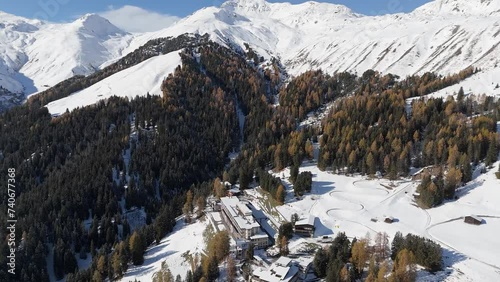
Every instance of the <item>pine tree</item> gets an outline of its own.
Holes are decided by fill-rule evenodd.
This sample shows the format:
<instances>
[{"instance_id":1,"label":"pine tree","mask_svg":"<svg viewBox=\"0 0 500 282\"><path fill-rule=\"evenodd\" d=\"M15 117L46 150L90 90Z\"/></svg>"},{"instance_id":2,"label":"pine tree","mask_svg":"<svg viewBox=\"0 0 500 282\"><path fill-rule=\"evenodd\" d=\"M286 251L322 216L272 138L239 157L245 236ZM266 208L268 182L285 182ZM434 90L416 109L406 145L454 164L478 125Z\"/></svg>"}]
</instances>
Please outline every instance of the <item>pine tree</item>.
<instances>
[{"instance_id":1,"label":"pine tree","mask_svg":"<svg viewBox=\"0 0 500 282\"><path fill-rule=\"evenodd\" d=\"M450 199L454 197L455 191L455 190L458 186L462 178L462 174L460 170L453 167L451 168L450 168L446 176L446 180L444 194L446 198Z\"/></svg>"},{"instance_id":2,"label":"pine tree","mask_svg":"<svg viewBox=\"0 0 500 282\"><path fill-rule=\"evenodd\" d=\"M289 254L288 241L288 240L286 236L282 236L280 240L280 255L285 256L287 256Z\"/></svg>"},{"instance_id":3,"label":"pine tree","mask_svg":"<svg viewBox=\"0 0 500 282\"><path fill-rule=\"evenodd\" d=\"M234 259L232 256L229 256L227 260L227 276L228 282L233 282L236 277L236 267Z\"/></svg>"},{"instance_id":4,"label":"pine tree","mask_svg":"<svg viewBox=\"0 0 500 282\"><path fill-rule=\"evenodd\" d=\"M293 185L294 184L296 180L299 173L299 165L294 164L294 165L291 166L290 173L290 181Z\"/></svg>"},{"instance_id":5,"label":"pine tree","mask_svg":"<svg viewBox=\"0 0 500 282\"><path fill-rule=\"evenodd\" d=\"M368 258L367 247L366 241L364 240L359 240L354 243L352 247L352 254L351 259L353 263L356 267L358 271L359 274L361 274Z\"/></svg>"},{"instance_id":6,"label":"pine tree","mask_svg":"<svg viewBox=\"0 0 500 282\"><path fill-rule=\"evenodd\" d=\"M370 259L369 267L368 272L367 278L366 278L365 282L375 282L376 280L377 275L377 271L374 257L372 256Z\"/></svg>"},{"instance_id":7,"label":"pine tree","mask_svg":"<svg viewBox=\"0 0 500 282\"><path fill-rule=\"evenodd\" d=\"M118 248L116 249L112 256L111 263L113 270L113 271L117 277L117 278L121 278L122 274L122 266L120 256L120 251L122 251Z\"/></svg>"},{"instance_id":8,"label":"pine tree","mask_svg":"<svg viewBox=\"0 0 500 282\"><path fill-rule=\"evenodd\" d=\"M376 172L376 164L372 153L370 152L369 152L366 160L366 164L368 168L368 171L369 175L374 175Z\"/></svg>"},{"instance_id":9,"label":"pine tree","mask_svg":"<svg viewBox=\"0 0 500 282\"><path fill-rule=\"evenodd\" d=\"M95 270L93 275L92 278L92 282L102 282L103 280L102 276L98 270Z\"/></svg>"},{"instance_id":10,"label":"pine tree","mask_svg":"<svg viewBox=\"0 0 500 282\"><path fill-rule=\"evenodd\" d=\"M223 183L222 184L219 178L216 178L213 183L213 191L215 196L219 198L226 196L226 189Z\"/></svg>"},{"instance_id":11,"label":"pine tree","mask_svg":"<svg viewBox=\"0 0 500 282\"><path fill-rule=\"evenodd\" d=\"M286 192L283 184L280 184L278 187L276 194L276 198L279 204L284 204L286 196Z\"/></svg>"},{"instance_id":12,"label":"pine tree","mask_svg":"<svg viewBox=\"0 0 500 282\"><path fill-rule=\"evenodd\" d=\"M100 255L97 264L97 269L101 274L104 278L105 277L106 269L106 256L104 255Z\"/></svg>"},{"instance_id":13,"label":"pine tree","mask_svg":"<svg viewBox=\"0 0 500 282\"><path fill-rule=\"evenodd\" d=\"M188 270L186 274L185 281L188 282L194 282L193 279L193 274L191 270Z\"/></svg>"},{"instance_id":14,"label":"pine tree","mask_svg":"<svg viewBox=\"0 0 500 282\"><path fill-rule=\"evenodd\" d=\"M497 161L498 153L497 139L495 137L491 137L489 141L489 144L486 156L485 162L486 166L490 166L495 162Z\"/></svg>"},{"instance_id":15,"label":"pine tree","mask_svg":"<svg viewBox=\"0 0 500 282\"><path fill-rule=\"evenodd\" d=\"M206 281L214 281L218 278L219 274L219 271L217 259L215 256L211 256L207 258L206 259L204 273L205 273L204 277L208 280Z\"/></svg>"},{"instance_id":16,"label":"pine tree","mask_svg":"<svg viewBox=\"0 0 500 282\"><path fill-rule=\"evenodd\" d=\"M133 264L136 265L140 265L144 262L144 258L143 256L145 249L145 245L142 238L136 230L130 238L129 245L129 247Z\"/></svg>"},{"instance_id":17,"label":"pine tree","mask_svg":"<svg viewBox=\"0 0 500 282\"><path fill-rule=\"evenodd\" d=\"M398 254L395 261L394 266L394 273L390 276L391 280L395 281L408 282L414 282L416 279L416 272L415 259L414 254L406 249L402 249Z\"/></svg>"},{"instance_id":18,"label":"pine tree","mask_svg":"<svg viewBox=\"0 0 500 282\"><path fill-rule=\"evenodd\" d=\"M385 277L387 273L388 269L388 266L387 261L384 261L380 267L379 272L378 270L377 278L376 282L385 282L388 280Z\"/></svg>"},{"instance_id":19,"label":"pine tree","mask_svg":"<svg viewBox=\"0 0 500 282\"><path fill-rule=\"evenodd\" d=\"M465 94L463 88L464 87L460 87L460 88L457 95L457 100L459 101L463 101L465 96Z\"/></svg>"},{"instance_id":20,"label":"pine tree","mask_svg":"<svg viewBox=\"0 0 500 282\"><path fill-rule=\"evenodd\" d=\"M328 253L322 248L320 248L315 254L313 262L313 265L314 271L317 277L322 278L326 276L327 267L329 258L328 257Z\"/></svg>"},{"instance_id":21,"label":"pine tree","mask_svg":"<svg viewBox=\"0 0 500 282\"><path fill-rule=\"evenodd\" d=\"M340 273L340 281L343 282L351 282L351 277L346 265L344 265L341 270Z\"/></svg>"},{"instance_id":22,"label":"pine tree","mask_svg":"<svg viewBox=\"0 0 500 282\"><path fill-rule=\"evenodd\" d=\"M471 161L467 154L463 153L460 159L460 164L462 175L462 182L465 183L466 183L472 180L472 172Z\"/></svg>"},{"instance_id":23,"label":"pine tree","mask_svg":"<svg viewBox=\"0 0 500 282\"><path fill-rule=\"evenodd\" d=\"M397 231L395 235L392 242L391 247L391 259L395 261L396 257L400 250L404 248L405 239L404 238L401 232Z\"/></svg>"},{"instance_id":24,"label":"pine tree","mask_svg":"<svg viewBox=\"0 0 500 282\"><path fill-rule=\"evenodd\" d=\"M308 159L311 160L314 158L314 148L312 142L308 139L306 142L305 147L305 151Z\"/></svg>"},{"instance_id":25,"label":"pine tree","mask_svg":"<svg viewBox=\"0 0 500 282\"><path fill-rule=\"evenodd\" d=\"M247 262L249 262L253 260L254 256L254 245L251 243L250 243L247 250L246 250L245 254L245 258Z\"/></svg>"},{"instance_id":26,"label":"pine tree","mask_svg":"<svg viewBox=\"0 0 500 282\"><path fill-rule=\"evenodd\" d=\"M153 274L153 282L174 282L174 279L172 274L166 262L162 262L161 269L157 272Z\"/></svg>"}]
</instances>

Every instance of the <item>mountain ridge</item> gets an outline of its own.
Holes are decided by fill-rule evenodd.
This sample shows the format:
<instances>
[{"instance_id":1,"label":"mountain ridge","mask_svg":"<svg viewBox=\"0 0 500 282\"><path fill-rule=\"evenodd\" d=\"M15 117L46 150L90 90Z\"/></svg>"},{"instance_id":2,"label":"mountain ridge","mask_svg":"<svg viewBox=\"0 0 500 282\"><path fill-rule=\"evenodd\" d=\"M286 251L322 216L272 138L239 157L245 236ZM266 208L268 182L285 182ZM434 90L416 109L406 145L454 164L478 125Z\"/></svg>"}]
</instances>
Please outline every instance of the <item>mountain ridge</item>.
<instances>
[{"instance_id":1,"label":"mountain ridge","mask_svg":"<svg viewBox=\"0 0 500 282\"><path fill-rule=\"evenodd\" d=\"M229 0L217 7L209 7L201 9L160 31L133 35L120 30L107 20L94 14L87 14L71 23L63 24L54 24L25 19L12 15L3 20L23 26L19 31L8 29L17 38L15 42L6 40L13 37L4 35L6 44L0 44L0 85L14 93L32 93L44 90L74 75L88 75L131 53L152 39L178 36L186 33L197 34L209 34L211 39L226 46L237 46L244 51L247 45L266 60L278 58L289 74L296 76L310 69L321 69L328 73L343 72L361 73L369 69L405 76L427 72L434 72L445 75L473 66L485 69L496 69L500 61L500 22L497 17L481 16L495 13L500 4L490 0L437 0L426 4L409 13L369 16L355 13L346 6L309 1L301 4L279 3L269 3L263 0ZM53 45L65 45L64 49L52 49ZM0 39L6 31L0 28Z\"/></svg>"}]
</instances>

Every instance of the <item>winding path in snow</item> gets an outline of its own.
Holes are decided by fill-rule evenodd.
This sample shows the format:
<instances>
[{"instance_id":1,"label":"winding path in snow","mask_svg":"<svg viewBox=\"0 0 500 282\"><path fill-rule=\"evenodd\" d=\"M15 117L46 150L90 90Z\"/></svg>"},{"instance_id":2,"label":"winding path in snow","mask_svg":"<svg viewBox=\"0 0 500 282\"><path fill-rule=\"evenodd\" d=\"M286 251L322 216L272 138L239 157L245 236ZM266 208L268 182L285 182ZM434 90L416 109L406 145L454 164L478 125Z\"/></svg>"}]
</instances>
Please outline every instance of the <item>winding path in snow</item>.
<instances>
[{"instance_id":1,"label":"winding path in snow","mask_svg":"<svg viewBox=\"0 0 500 282\"><path fill-rule=\"evenodd\" d=\"M480 259L474 257L467 254L462 251L455 248L449 244L438 239L429 232L432 228L448 223L459 220L463 220L464 218L462 215L461 217L453 218L448 220L433 224L429 226L425 229L425 235L430 239L438 243L447 247L447 248L452 250L463 255L468 258L476 261L483 264L491 267L497 270L497 271L500 275L500 267L496 265L491 264ZM479 217L500 219L500 216L490 215L478 215ZM430 214L426 211L429 216L430 218Z\"/></svg>"},{"instance_id":2,"label":"winding path in snow","mask_svg":"<svg viewBox=\"0 0 500 282\"><path fill-rule=\"evenodd\" d=\"M363 189L367 189L366 188L359 185L361 183L366 182L370 182L370 180L366 180L362 179L364 180L356 180L352 182L352 185L357 188ZM387 196L389 193L390 192L386 189L382 188L373 188L376 190L383 191ZM373 189L372 187L371 189Z\"/></svg>"}]
</instances>

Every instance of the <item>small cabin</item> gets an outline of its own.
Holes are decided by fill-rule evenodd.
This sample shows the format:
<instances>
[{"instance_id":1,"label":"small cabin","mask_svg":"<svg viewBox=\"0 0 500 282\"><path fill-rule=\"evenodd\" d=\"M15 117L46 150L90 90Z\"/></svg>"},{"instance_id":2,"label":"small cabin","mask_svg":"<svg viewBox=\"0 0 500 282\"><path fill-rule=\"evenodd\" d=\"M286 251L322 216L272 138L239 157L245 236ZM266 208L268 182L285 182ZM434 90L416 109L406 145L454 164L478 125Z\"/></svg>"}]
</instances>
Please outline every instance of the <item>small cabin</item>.
<instances>
[{"instance_id":1,"label":"small cabin","mask_svg":"<svg viewBox=\"0 0 500 282\"><path fill-rule=\"evenodd\" d=\"M479 217L474 215L469 215L471 216L467 216L464 218L464 222L469 224L476 225L481 225L483 221L483 219Z\"/></svg>"},{"instance_id":2,"label":"small cabin","mask_svg":"<svg viewBox=\"0 0 500 282\"><path fill-rule=\"evenodd\" d=\"M315 217L311 215L310 214L307 218L300 220L295 223L294 230L296 235L307 237L312 237L314 236L315 226Z\"/></svg>"}]
</instances>

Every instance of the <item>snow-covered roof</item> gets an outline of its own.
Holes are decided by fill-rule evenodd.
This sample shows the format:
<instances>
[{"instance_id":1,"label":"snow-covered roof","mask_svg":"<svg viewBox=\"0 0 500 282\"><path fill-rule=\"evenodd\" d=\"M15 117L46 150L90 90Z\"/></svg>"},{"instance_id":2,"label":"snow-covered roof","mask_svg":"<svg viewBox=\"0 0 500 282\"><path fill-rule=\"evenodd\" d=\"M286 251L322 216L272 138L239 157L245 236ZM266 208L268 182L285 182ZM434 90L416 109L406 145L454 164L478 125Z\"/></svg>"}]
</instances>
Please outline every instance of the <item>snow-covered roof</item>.
<instances>
[{"instance_id":1,"label":"snow-covered roof","mask_svg":"<svg viewBox=\"0 0 500 282\"><path fill-rule=\"evenodd\" d=\"M258 277L261 281L272 282L287 282L292 280L297 274L299 270L298 266L292 265L288 267L279 266L274 263L269 270L265 270L261 268L254 270L253 275Z\"/></svg>"},{"instance_id":2,"label":"snow-covered roof","mask_svg":"<svg viewBox=\"0 0 500 282\"><path fill-rule=\"evenodd\" d=\"M309 225L314 226L315 221L315 217L311 215L310 214L307 218L300 220L295 223L295 225Z\"/></svg>"},{"instance_id":3,"label":"snow-covered roof","mask_svg":"<svg viewBox=\"0 0 500 282\"><path fill-rule=\"evenodd\" d=\"M287 266L291 263L292 259L284 256L282 256L273 264L280 266L286 267Z\"/></svg>"},{"instance_id":4,"label":"snow-covered roof","mask_svg":"<svg viewBox=\"0 0 500 282\"><path fill-rule=\"evenodd\" d=\"M251 239L257 239L268 238L268 235L264 233L261 233L254 235L249 238Z\"/></svg>"},{"instance_id":5,"label":"snow-covered roof","mask_svg":"<svg viewBox=\"0 0 500 282\"><path fill-rule=\"evenodd\" d=\"M247 206L240 202L237 197L224 197L220 199L222 203L233 218L237 225L242 229L249 229L256 228L260 227L260 226L251 215L251 210Z\"/></svg>"}]
</instances>

